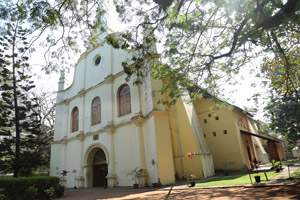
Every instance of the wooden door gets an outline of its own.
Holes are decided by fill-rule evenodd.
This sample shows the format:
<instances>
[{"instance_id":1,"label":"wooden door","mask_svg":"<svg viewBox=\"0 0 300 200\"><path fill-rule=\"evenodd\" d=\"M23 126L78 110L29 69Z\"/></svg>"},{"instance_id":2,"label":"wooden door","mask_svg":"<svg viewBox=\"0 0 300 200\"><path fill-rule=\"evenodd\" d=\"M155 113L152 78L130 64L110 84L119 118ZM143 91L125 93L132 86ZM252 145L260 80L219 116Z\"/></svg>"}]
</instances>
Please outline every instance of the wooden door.
<instances>
[{"instance_id":1,"label":"wooden door","mask_svg":"<svg viewBox=\"0 0 300 200\"><path fill-rule=\"evenodd\" d=\"M96 164L98 165L93 165L93 187L105 187L107 186L107 182L106 177L108 172L107 165L108 164Z\"/></svg>"},{"instance_id":2,"label":"wooden door","mask_svg":"<svg viewBox=\"0 0 300 200\"><path fill-rule=\"evenodd\" d=\"M268 140L267 144L270 157L271 160L269 161L276 160L274 161L278 161L280 160L279 157L277 149L275 142L269 141Z\"/></svg>"}]
</instances>

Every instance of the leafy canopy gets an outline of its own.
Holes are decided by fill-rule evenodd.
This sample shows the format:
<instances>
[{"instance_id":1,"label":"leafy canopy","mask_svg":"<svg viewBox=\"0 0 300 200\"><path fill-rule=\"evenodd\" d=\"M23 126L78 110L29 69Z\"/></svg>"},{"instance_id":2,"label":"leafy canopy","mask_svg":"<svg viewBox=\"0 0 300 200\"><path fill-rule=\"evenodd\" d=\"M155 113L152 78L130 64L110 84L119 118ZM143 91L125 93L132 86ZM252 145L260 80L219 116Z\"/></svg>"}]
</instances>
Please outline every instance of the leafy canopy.
<instances>
[{"instance_id":1,"label":"leafy canopy","mask_svg":"<svg viewBox=\"0 0 300 200\"><path fill-rule=\"evenodd\" d=\"M299 50L300 40L299 36L300 24L300 0L289 0L285 1L279 0L228 0L224 1L216 0L155 0L151 1L141 0L125 0L123 1L115 1L117 11L124 22L130 22L133 16L138 17L137 25L127 30L119 42L128 44L133 48L140 50L139 57L132 60L133 64L153 53L151 46L146 44L157 42L163 47L160 59L160 63L155 65L152 72L154 78L169 80L163 85L162 93L167 93L171 98L167 101L161 102L167 104L174 104L180 95L195 84L205 88L216 96L222 96L222 87L235 83L234 78L243 67L253 67L245 64L251 62L257 62L263 58L263 62L259 63L262 71L256 76L265 77L269 80L265 82L269 91L268 98L269 103L265 110L270 120L272 129L288 138L293 143L300 138L299 124L300 120L299 112L299 62L300 54ZM124 66L129 76L136 73L139 80L141 71L138 65L129 66L127 61ZM201 97L204 90L188 90L194 99ZM142 29L146 29L143 36L139 34Z\"/></svg>"}]
</instances>

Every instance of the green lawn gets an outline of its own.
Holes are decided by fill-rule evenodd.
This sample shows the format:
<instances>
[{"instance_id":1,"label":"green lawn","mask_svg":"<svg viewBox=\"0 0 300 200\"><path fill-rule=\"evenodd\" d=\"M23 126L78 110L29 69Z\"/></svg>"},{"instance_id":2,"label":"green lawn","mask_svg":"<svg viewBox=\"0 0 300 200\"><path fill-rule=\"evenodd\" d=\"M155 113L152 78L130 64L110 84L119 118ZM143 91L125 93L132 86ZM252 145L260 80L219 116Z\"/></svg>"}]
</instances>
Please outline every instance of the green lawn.
<instances>
[{"instance_id":1,"label":"green lawn","mask_svg":"<svg viewBox=\"0 0 300 200\"><path fill-rule=\"evenodd\" d=\"M244 174L240 175L233 175L218 177L212 179L206 182L202 183L198 183L195 185L199 187L212 186L219 186L234 185L249 184L251 183L250 178L248 174ZM278 173L274 171L270 171L272 172L267 172L267 176L269 180L271 179L280 173L280 172ZM257 174L261 176L261 181L266 181L266 179L264 173ZM254 176L258 175L255 173L253 174L251 174L252 182L254 183L255 181Z\"/></svg>"},{"instance_id":2,"label":"green lawn","mask_svg":"<svg viewBox=\"0 0 300 200\"><path fill-rule=\"evenodd\" d=\"M291 178L296 179L300 179L300 168L294 172L291 176Z\"/></svg>"},{"instance_id":3,"label":"green lawn","mask_svg":"<svg viewBox=\"0 0 300 200\"><path fill-rule=\"evenodd\" d=\"M298 160L290 160L288 161L282 161L282 165L286 166L290 165L294 165L298 163L300 161Z\"/></svg>"},{"instance_id":4,"label":"green lawn","mask_svg":"<svg viewBox=\"0 0 300 200\"><path fill-rule=\"evenodd\" d=\"M281 161L281 162L283 166L294 165L298 163L300 161L298 160L294 159L296 160ZM261 167L272 167L272 163L266 163L268 164L261 165Z\"/></svg>"}]
</instances>

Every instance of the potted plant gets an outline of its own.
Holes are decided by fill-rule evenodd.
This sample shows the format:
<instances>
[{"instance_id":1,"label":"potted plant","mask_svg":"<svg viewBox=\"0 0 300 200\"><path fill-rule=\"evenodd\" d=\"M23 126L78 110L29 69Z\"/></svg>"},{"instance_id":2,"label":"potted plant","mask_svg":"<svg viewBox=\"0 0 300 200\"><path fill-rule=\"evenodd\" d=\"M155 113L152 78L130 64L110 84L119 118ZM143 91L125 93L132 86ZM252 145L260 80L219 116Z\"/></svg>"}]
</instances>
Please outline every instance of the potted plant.
<instances>
[{"instance_id":1,"label":"potted plant","mask_svg":"<svg viewBox=\"0 0 300 200\"><path fill-rule=\"evenodd\" d=\"M253 169L257 170L260 166L259 165L261 161L259 161L255 158L253 158L251 163L250 163L252 171ZM254 177L257 183L258 183L262 180L260 180L260 175L259 177L258 172L256 176L254 176Z\"/></svg>"},{"instance_id":2,"label":"potted plant","mask_svg":"<svg viewBox=\"0 0 300 200\"><path fill-rule=\"evenodd\" d=\"M156 167L155 168L156 163L154 159L152 159L151 164L153 165L154 169L153 171L154 175L154 180L158 180L156 179L156 175L155 171ZM152 186L155 188L159 187L159 183L158 182L154 182L153 181Z\"/></svg>"},{"instance_id":3,"label":"potted plant","mask_svg":"<svg viewBox=\"0 0 300 200\"><path fill-rule=\"evenodd\" d=\"M193 180L197 178L197 176L193 174L191 174L191 176L190 187L194 187L195 185L195 180Z\"/></svg>"},{"instance_id":4,"label":"potted plant","mask_svg":"<svg viewBox=\"0 0 300 200\"><path fill-rule=\"evenodd\" d=\"M279 161L276 162L275 160L272 160L272 164L273 168L276 172L279 172L281 168L281 162Z\"/></svg>"},{"instance_id":5,"label":"potted plant","mask_svg":"<svg viewBox=\"0 0 300 200\"><path fill-rule=\"evenodd\" d=\"M134 188L138 188L137 176L145 171L139 167L136 167L135 169L127 173L127 176L130 175L132 176L132 180L136 181L134 183L134 185L133 183Z\"/></svg>"}]
</instances>

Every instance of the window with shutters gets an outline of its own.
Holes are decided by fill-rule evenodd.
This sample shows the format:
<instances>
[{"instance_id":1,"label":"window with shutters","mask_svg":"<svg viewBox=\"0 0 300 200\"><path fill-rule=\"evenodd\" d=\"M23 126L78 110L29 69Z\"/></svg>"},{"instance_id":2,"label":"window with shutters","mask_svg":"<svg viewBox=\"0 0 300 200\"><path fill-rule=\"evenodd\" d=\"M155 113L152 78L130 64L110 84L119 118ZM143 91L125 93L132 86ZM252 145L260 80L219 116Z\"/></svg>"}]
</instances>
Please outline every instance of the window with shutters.
<instances>
[{"instance_id":1,"label":"window with shutters","mask_svg":"<svg viewBox=\"0 0 300 200\"><path fill-rule=\"evenodd\" d=\"M74 107L76 108L73 108L72 113L72 132L78 131L79 117L79 112L78 107Z\"/></svg>"},{"instance_id":2,"label":"window with shutters","mask_svg":"<svg viewBox=\"0 0 300 200\"><path fill-rule=\"evenodd\" d=\"M119 116L121 116L131 113L131 104L130 89L128 85L124 85L124 87L123 85L119 91Z\"/></svg>"},{"instance_id":3,"label":"window with shutters","mask_svg":"<svg viewBox=\"0 0 300 200\"><path fill-rule=\"evenodd\" d=\"M91 125L95 125L101 123L101 99L98 97L97 97L92 101L91 110Z\"/></svg>"}]
</instances>

